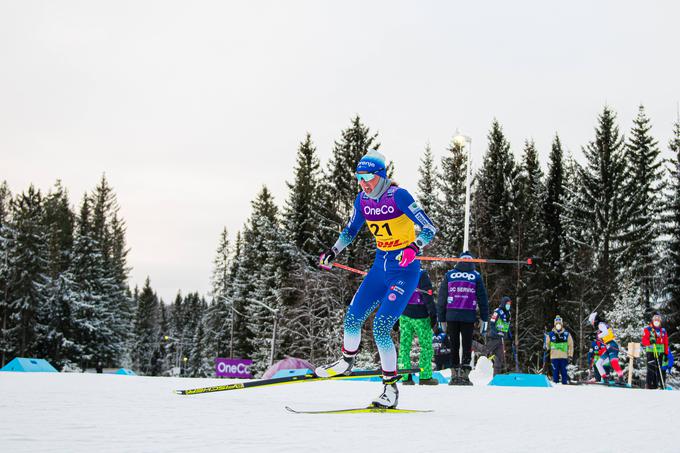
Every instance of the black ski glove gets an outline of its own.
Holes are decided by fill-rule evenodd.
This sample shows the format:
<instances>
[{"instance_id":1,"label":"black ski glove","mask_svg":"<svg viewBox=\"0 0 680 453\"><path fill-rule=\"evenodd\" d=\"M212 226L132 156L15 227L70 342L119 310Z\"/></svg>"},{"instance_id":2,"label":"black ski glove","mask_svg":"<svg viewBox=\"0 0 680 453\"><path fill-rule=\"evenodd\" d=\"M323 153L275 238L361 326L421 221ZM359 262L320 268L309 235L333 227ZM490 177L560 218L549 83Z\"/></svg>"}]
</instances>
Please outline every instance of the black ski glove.
<instances>
[{"instance_id":1,"label":"black ski glove","mask_svg":"<svg viewBox=\"0 0 680 453\"><path fill-rule=\"evenodd\" d=\"M319 260L319 266L321 269L330 270L332 269L332 264L335 259L337 255L337 251L333 246L320 255Z\"/></svg>"}]
</instances>

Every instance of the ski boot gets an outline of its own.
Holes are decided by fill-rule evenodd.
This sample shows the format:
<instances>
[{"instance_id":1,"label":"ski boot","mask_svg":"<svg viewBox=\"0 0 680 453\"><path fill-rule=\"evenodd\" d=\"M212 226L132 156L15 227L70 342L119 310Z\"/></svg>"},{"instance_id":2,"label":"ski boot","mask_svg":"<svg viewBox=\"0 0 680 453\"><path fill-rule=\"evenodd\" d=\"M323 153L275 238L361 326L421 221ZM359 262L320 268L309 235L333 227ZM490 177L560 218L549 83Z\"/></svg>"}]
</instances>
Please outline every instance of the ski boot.
<instances>
[{"instance_id":1,"label":"ski boot","mask_svg":"<svg viewBox=\"0 0 680 453\"><path fill-rule=\"evenodd\" d=\"M328 365L323 365L316 368L314 372L319 377L331 377L339 375L347 375L351 373L352 368L354 361L355 355L349 355L343 351L343 357L335 362Z\"/></svg>"},{"instance_id":2,"label":"ski boot","mask_svg":"<svg viewBox=\"0 0 680 453\"><path fill-rule=\"evenodd\" d=\"M436 379L431 377L432 378L426 379L422 379L422 377L419 381L419 385L425 385L432 386L440 384L438 383L440 382Z\"/></svg>"},{"instance_id":3,"label":"ski boot","mask_svg":"<svg viewBox=\"0 0 680 453\"><path fill-rule=\"evenodd\" d=\"M371 406L378 408L392 409L397 408L399 392L396 383L402 377L398 375L389 376L383 375L383 382L384 388L382 393L371 402Z\"/></svg>"},{"instance_id":4,"label":"ski boot","mask_svg":"<svg viewBox=\"0 0 680 453\"><path fill-rule=\"evenodd\" d=\"M461 369L460 380L460 384L458 385L464 385L469 386L473 385L469 378L469 375L472 369L468 366L463 366Z\"/></svg>"},{"instance_id":5,"label":"ski boot","mask_svg":"<svg viewBox=\"0 0 680 453\"><path fill-rule=\"evenodd\" d=\"M407 379L402 381L402 385L415 385L415 383L411 374L409 374L407 378Z\"/></svg>"},{"instance_id":6,"label":"ski boot","mask_svg":"<svg viewBox=\"0 0 680 453\"><path fill-rule=\"evenodd\" d=\"M451 368L451 377L449 382L448 385L452 386L456 385L460 385L460 368Z\"/></svg>"}]
</instances>

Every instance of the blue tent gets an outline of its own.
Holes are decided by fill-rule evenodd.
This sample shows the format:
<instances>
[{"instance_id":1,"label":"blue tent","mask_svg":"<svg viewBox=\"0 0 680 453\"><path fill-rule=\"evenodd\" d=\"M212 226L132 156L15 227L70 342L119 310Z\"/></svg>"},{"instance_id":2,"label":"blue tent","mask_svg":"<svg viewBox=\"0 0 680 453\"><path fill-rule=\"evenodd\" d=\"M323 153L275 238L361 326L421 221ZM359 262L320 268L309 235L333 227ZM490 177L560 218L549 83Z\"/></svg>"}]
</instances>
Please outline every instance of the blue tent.
<instances>
[{"instance_id":1,"label":"blue tent","mask_svg":"<svg viewBox=\"0 0 680 453\"><path fill-rule=\"evenodd\" d=\"M5 365L0 371L27 372L57 372L57 370L48 362L44 359L30 358L19 358L17 357Z\"/></svg>"},{"instance_id":2,"label":"blue tent","mask_svg":"<svg viewBox=\"0 0 680 453\"><path fill-rule=\"evenodd\" d=\"M528 387L551 387L550 381L548 379L545 375L537 374L531 374L512 373L508 374L500 374L495 376L489 385L494 386Z\"/></svg>"},{"instance_id":3,"label":"blue tent","mask_svg":"<svg viewBox=\"0 0 680 453\"><path fill-rule=\"evenodd\" d=\"M123 368L120 368L119 370L114 373L114 374L121 375L125 375L136 376L136 373L135 373L131 370Z\"/></svg>"}]
</instances>

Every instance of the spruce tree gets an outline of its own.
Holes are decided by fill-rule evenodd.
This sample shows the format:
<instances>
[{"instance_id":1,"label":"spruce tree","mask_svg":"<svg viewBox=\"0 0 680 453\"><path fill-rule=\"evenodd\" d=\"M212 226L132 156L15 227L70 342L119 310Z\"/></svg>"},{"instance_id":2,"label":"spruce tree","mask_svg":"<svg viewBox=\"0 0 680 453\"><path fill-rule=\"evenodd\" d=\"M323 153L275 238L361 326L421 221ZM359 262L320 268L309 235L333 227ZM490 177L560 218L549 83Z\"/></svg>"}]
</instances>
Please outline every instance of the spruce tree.
<instances>
[{"instance_id":1,"label":"spruce tree","mask_svg":"<svg viewBox=\"0 0 680 453\"><path fill-rule=\"evenodd\" d=\"M603 300L599 299L593 303L597 296L596 292L600 285L593 271L596 260L596 254L591 246L592 240L592 231L585 229L580 217L573 215L580 209L584 202L582 192L583 183L580 176L583 170L570 154L564 161L564 195L561 207L561 217L564 236L562 259L563 265L563 271L562 278L568 290L568 296L558 301L559 313L567 326L572 326L579 331L575 332L577 353L580 367L586 367L586 351L588 346L584 327L587 323L588 314L594 309L602 311L597 305Z\"/></svg>"},{"instance_id":2,"label":"spruce tree","mask_svg":"<svg viewBox=\"0 0 680 453\"><path fill-rule=\"evenodd\" d=\"M438 230L437 239L434 245L437 254L445 256L458 256L462 251L464 239L465 191L467 162L464 147L452 142L448 148L441 162L441 169L436 178L436 189L439 195L436 200L432 219Z\"/></svg>"},{"instance_id":3,"label":"spruce tree","mask_svg":"<svg viewBox=\"0 0 680 453\"><path fill-rule=\"evenodd\" d=\"M630 220L631 230L635 232L631 239L622 264L625 270L639 284L642 304L648 316L652 314L652 299L658 294L659 276L656 271L659 252L659 239L662 233L660 220L663 209L662 193L664 188L661 182L664 175L657 142L651 135L651 125L643 106L640 105L625 151L627 167L627 179L624 190L630 199L628 204L639 209L631 209Z\"/></svg>"},{"instance_id":4,"label":"spruce tree","mask_svg":"<svg viewBox=\"0 0 680 453\"><path fill-rule=\"evenodd\" d=\"M40 355L49 358L52 364L60 368L71 368L76 366L79 357L83 352L75 338L72 315L72 308L79 296L70 271L74 234L75 215L71 210L67 192L58 180L54 189L45 199L45 213L43 220L46 233L47 259L47 281L45 290L46 302L39 312L40 323L45 329L40 332Z\"/></svg>"},{"instance_id":5,"label":"spruce tree","mask_svg":"<svg viewBox=\"0 0 680 453\"><path fill-rule=\"evenodd\" d=\"M667 328L670 338L675 342L680 341L680 118L674 124L672 137L669 143L669 148L673 154L670 164L670 173L669 189L666 201L666 233L668 237L667 244L667 263L665 275L666 300L667 300L665 309L667 320Z\"/></svg>"},{"instance_id":6,"label":"spruce tree","mask_svg":"<svg viewBox=\"0 0 680 453\"><path fill-rule=\"evenodd\" d=\"M13 200L12 207L15 233L8 255L8 262L10 269L10 284L8 306L10 312L11 326L5 330L9 337L10 347L19 357L29 357L35 354L38 348L39 312L46 302L45 287L47 280L47 259L46 234L43 221L44 211L43 198L40 192L31 185L28 190L20 194Z\"/></svg>"},{"instance_id":7,"label":"spruce tree","mask_svg":"<svg viewBox=\"0 0 680 453\"><path fill-rule=\"evenodd\" d=\"M520 173L517 179L518 187L515 192L517 194L513 208L515 212L516 220L514 224L514 243L516 250L514 256L519 260L529 257L542 256L546 246L543 210L546 197L546 191L543 180L543 173L539 164L538 155L534 142L527 140L525 144ZM542 353L540 346L543 336L546 314L544 291L545 282L543 272L535 267L524 268L518 266L516 270L517 274L514 310L515 326L515 334L514 338L518 351L531 362Z\"/></svg>"},{"instance_id":8,"label":"spruce tree","mask_svg":"<svg viewBox=\"0 0 680 453\"><path fill-rule=\"evenodd\" d=\"M435 211L438 201L437 175L438 171L430 145L428 144L420 161L420 165L418 169L419 177L416 196L419 204L426 213L434 218Z\"/></svg>"},{"instance_id":9,"label":"spruce tree","mask_svg":"<svg viewBox=\"0 0 680 453\"><path fill-rule=\"evenodd\" d=\"M131 357L134 371L144 375L153 375L157 368L158 352L160 348L160 328L159 317L160 313L159 302L157 296L151 288L148 276L138 298L134 321L132 336L133 340L131 351Z\"/></svg>"},{"instance_id":10,"label":"spruce tree","mask_svg":"<svg viewBox=\"0 0 680 453\"><path fill-rule=\"evenodd\" d=\"M213 265L213 271L211 281L211 290L212 302L208 308L205 321L205 333L207 345L206 350L216 357L225 357L229 352L231 333L232 314L231 307L233 301L231 297L232 288L230 274L232 265L231 246L226 228L222 232Z\"/></svg>"},{"instance_id":11,"label":"spruce tree","mask_svg":"<svg viewBox=\"0 0 680 453\"><path fill-rule=\"evenodd\" d=\"M11 245L12 228L10 221L12 194L5 180L0 186L0 366L4 366L9 359L10 349L9 338L7 334L10 319L9 300L10 278L9 253Z\"/></svg>"},{"instance_id":12,"label":"spruce tree","mask_svg":"<svg viewBox=\"0 0 680 453\"><path fill-rule=\"evenodd\" d=\"M105 277L106 271L102 253L98 243L94 237L92 219L91 199L85 194L76 222L76 228L70 272L78 292L77 304L72 308L75 341L82 347L83 353L79 361L81 367L91 366L99 362L104 363L109 357L109 342L112 336L108 307L102 288L102 281Z\"/></svg>"},{"instance_id":13,"label":"spruce tree","mask_svg":"<svg viewBox=\"0 0 680 453\"><path fill-rule=\"evenodd\" d=\"M316 149L308 132L304 141L299 144L292 183L287 183L289 194L283 212L283 223L286 233L286 237L290 239L295 246L311 262L317 260L319 252L327 245L320 242L318 228L321 207L319 201L321 197L320 191L321 177L320 164L316 153Z\"/></svg>"},{"instance_id":14,"label":"spruce tree","mask_svg":"<svg viewBox=\"0 0 680 453\"><path fill-rule=\"evenodd\" d=\"M630 221L636 208L629 195L625 193L626 175L626 162L624 158L624 141L615 122L617 115L606 105L599 117L594 140L582 149L586 159L586 165L579 168L579 184L577 196L568 213L576 228L588 233L584 240L594 255L594 267L590 270L597 283L593 289L589 304L591 310L599 306L603 310L610 309L619 289L618 282L620 265L637 232Z\"/></svg>"},{"instance_id":15,"label":"spruce tree","mask_svg":"<svg viewBox=\"0 0 680 453\"><path fill-rule=\"evenodd\" d=\"M106 319L107 328L106 337L101 348L102 359L110 364L122 360L125 350L132 322L131 303L128 296L127 277L129 270L126 263L125 226L118 216L119 208L115 194L104 175L92 194L92 228L91 233L100 256L101 266L97 284L100 308Z\"/></svg>"},{"instance_id":16,"label":"spruce tree","mask_svg":"<svg viewBox=\"0 0 680 453\"><path fill-rule=\"evenodd\" d=\"M563 275L564 271L564 230L562 214L565 201L565 183L563 153L561 142L557 133L553 141L549 158L548 172L546 180L546 196L543 209L543 217L545 224L546 245L542 257L542 265L545 271L545 284L544 291L545 315L543 321L544 327L550 326L555 316L560 313L561 304L568 296L568 289Z\"/></svg>"},{"instance_id":17,"label":"spruce tree","mask_svg":"<svg viewBox=\"0 0 680 453\"><path fill-rule=\"evenodd\" d=\"M278 316L283 309L280 298L281 280L282 282L281 267L282 251L280 245L281 229L279 225L278 210L268 189L264 186L251 205L253 208L251 216L244 232L244 242L243 246L245 259L243 264L253 266L249 277L252 279L251 290L247 293L245 309L248 318L249 340L254 372L263 371L269 365L269 361L274 323L274 316ZM278 315L270 310L278 310Z\"/></svg>"},{"instance_id":18,"label":"spruce tree","mask_svg":"<svg viewBox=\"0 0 680 453\"><path fill-rule=\"evenodd\" d=\"M513 257L516 251L512 245L512 235L508 233L513 227L515 216L512 200L517 176L516 164L508 142L498 121L494 120L488 136L488 148L477 176L477 184L474 193L474 208L473 212L475 241L471 241L471 249L479 256L496 259ZM489 295L510 293L515 286L516 275L510 267L490 266L487 270L485 281L490 290Z\"/></svg>"}]
</instances>

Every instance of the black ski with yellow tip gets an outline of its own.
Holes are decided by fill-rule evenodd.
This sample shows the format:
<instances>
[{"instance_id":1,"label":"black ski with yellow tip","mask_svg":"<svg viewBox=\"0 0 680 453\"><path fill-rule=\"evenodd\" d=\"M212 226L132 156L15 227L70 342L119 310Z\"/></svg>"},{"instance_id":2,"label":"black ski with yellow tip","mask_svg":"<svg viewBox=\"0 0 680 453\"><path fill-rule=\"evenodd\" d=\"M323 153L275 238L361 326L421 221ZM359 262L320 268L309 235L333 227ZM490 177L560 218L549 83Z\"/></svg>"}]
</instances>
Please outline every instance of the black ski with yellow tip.
<instances>
[{"instance_id":1,"label":"black ski with yellow tip","mask_svg":"<svg viewBox=\"0 0 680 453\"><path fill-rule=\"evenodd\" d=\"M301 375L250 381L215 386L181 390L175 390L174 393L180 395L192 395L244 389L256 387L262 387L287 384L332 380L344 380L356 378L374 377L382 375L382 370L361 370L354 371L347 375L338 375L330 377L319 377L312 373ZM398 370L398 374L405 374L418 373L421 369L405 369Z\"/></svg>"}]
</instances>

